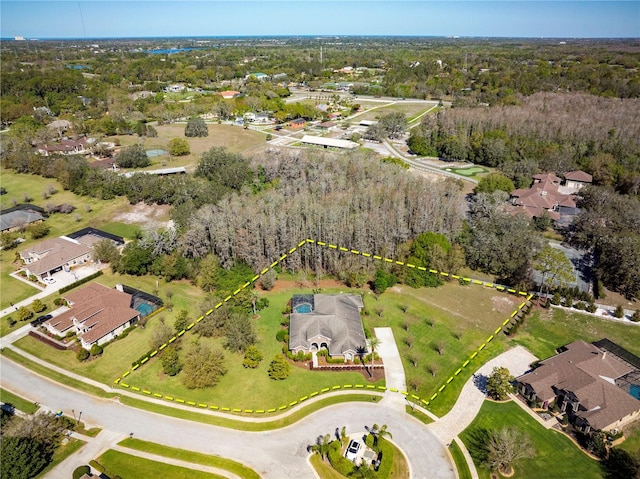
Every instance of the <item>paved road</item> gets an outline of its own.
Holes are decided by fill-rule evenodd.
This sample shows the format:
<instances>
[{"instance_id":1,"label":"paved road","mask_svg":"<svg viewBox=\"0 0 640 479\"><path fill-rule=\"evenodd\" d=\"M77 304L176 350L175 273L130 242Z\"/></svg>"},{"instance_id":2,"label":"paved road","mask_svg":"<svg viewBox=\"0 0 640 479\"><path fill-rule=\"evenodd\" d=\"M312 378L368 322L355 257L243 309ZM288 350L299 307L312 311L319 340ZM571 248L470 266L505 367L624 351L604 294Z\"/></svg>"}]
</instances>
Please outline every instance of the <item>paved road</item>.
<instances>
[{"instance_id":1,"label":"paved road","mask_svg":"<svg viewBox=\"0 0 640 479\"><path fill-rule=\"evenodd\" d=\"M348 434L363 431L374 423L387 424L393 435L393 440L405 453L409 461L412 478L450 479L457 476L445 449L435 436L419 421L395 409L372 403L348 403L325 408L288 427L278 430L257 433L238 431L167 417L125 406L114 400L96 398L48 380L25 369L21 366L3 358L1 380L2 386L42 404L53 410L59 409L68 413L71 409L83 412L82 417L88 424L99 425L111 434L125 436L132 432L140 439L233 459L254 468L263 478L281 479L285 477L315 479L315 475L307 462L307 446L320 434L332 433L336 427L346 426Z\"/></svg>"}]
</instances>

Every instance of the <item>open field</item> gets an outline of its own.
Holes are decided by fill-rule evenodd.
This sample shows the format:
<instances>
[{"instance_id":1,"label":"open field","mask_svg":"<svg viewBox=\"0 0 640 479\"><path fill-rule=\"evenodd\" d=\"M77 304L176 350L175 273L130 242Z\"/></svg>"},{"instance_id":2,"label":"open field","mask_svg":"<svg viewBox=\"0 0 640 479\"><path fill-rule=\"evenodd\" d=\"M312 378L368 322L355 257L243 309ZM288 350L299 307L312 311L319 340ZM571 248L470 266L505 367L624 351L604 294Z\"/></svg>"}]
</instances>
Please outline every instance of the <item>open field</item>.
<instances>
[{"instance_id":1,"label":"open field","mask_svg":"<svg viewBox=\"0 0 640 479\"><path fill-rule=\"evenodd\" d=\"M564 478L572 477L584 479L602 479L602 474L599 463L586 455L567 437L558 432L544 428L513 402L501 403L485 401L478 415L464 432L460 436L472 455L481 479L488 479L490 475L489 470L482 464L475 451L486 444L486 431L495 431L507 426L512 427L527 434L534 445L535 453L534 457L522 460L514 465L515 471L514 478L527 478L536 479L550 476L552 470L553 477Z\"/></svg>"},{"instance_id":2,"label":"open field","mask_svg":"<svg viewBox=\"0 0 640 479\"><path fill-rule=\"evenodd\" d=\"M635 354L640 356L640 327L633 324L624 324L589 315L574 313L570 314L563 310L553 308L549 310L539 310L526 319L511 342L516 344L520 344L527 348L535 355L541 359L549 357L555 354L555 349L578 339L590 342L605 338L609 339Z\"/></svg>"},{"instance_id":3,"label":"open field","mask_svg":"<svg viewBox=\"0 0 640 479\"><path fill-rule=\"evenodd\" d=\"M376 120L385 115L392 113L402 113L406 116L408 120L413 118L430 109L435 105L431 104L426 104L423 102L399 101L394 103L368 102L360 102L356 99L352 103L358 103L367 108L372 108L372 110L364 112L355 119L359 121L364 120Z\"/></svg>"},{"instance_id":4,"label":"open field","mask_svg":"<svg viewBox=\"0 0 640 479\"><path fill-rule=\"evenodd\" d=\"M113 450L108 450L97 459L97 462L106 468L110 476L116 475L124 479L133 479L157 477L162 478L170 477L173 479L224 479L224 477L218 475L158 462Z\"/></svg>"},{"instance_id":5,"label":"open field","mask_svg":"<svg viewBox=\"0 0 640 479\"><path fill-rule=\"evenodd\" d=\"M186 123L175 123L155 126L159 136L152 138L140 138L136 136L122 135L108 138L111 142L115 139L119 140L122 146L131 146L141 141L145 150L162 149L167 150L169 141L174 138L184 138L189 142L191 154L181 157L171 157L164 155L151 158L151 165L145 169L151 170L166 167L184 166L189 170L195 168L201 155L213 147L224 147L232 152L241 154L265 142L265 135L252 130L246 130L240 126L234 126L227 124L207 124L210 136L202 138L186 138L184 132Z\"/></svg>"}]
</instances>

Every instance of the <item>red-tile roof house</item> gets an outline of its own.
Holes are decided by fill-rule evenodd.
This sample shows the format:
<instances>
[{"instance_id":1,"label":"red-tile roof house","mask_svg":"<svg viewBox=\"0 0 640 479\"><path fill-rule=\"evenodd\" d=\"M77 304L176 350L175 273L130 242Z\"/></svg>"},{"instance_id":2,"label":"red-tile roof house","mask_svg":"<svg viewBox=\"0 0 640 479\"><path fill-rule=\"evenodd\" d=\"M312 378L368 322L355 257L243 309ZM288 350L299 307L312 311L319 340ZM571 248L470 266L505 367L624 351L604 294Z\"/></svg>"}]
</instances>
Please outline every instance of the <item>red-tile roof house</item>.
<instances>
[{"instance_id":1,"label":"red-tile roof house","mask_svg":"<svg viewBox=\"0 0 640 479\"><path fill-rule=\"evenodd\" d=\"M577 191L587 185L591 184L593 180L592 175L580 170L567 173L564 175L565 181L565 186L572 189L572 190Z\"/></svg>"},{"instance_id":2,"label":"red-tile roof house","mask_svg":"<svg viewBox=\"0 0 640 479\"><path fill-rule=\"evenodd\" d=\"M140 317L140 312L131 308L132 296L118 289L114 289L95 283L91 283L81 288L66 294L65 298L70 305L70 309L57 316L46 321L44 325L52 334L63 336L72 331L76 332L83 348L90 349L93 344L101 345L115 338L126 329L138 321Z\"/></svg>"},{"instance_id":3,"label":"red-tile roof house","mask_svg":"<svg viewBox=\"0 0 640 479\"><path fill-rule=\"evenodd\" d=\"M66 237L59 237L44 240L19 251L20 258L26 263L23 268L27 274L43 278L51 274L64 268L69 269L75 266L81 265L91 261L92 248L73 239Z\"/></svg>"},{"instance_id":4,"label":"red-tile roof house","mask_svg":"<svg viewBox=\"0 0 640 479\"><path fill-rule=\"evenodd\" d=\"M561 179L552 173L539 174L534 176L534 181L531 187L526 189L516 189L511 194L511 199L512 205L517 206L516 210L525 212L530 217L537 217L542 215L546 210L552 220L557 220L561 217L558 211L561 207L572 209L576 209L576 201L572 194L566 194L560 191L561 185Z\"/></svg>"},{"instance_id":5,"label":"red-tile roof house","mask_svg":"<svg viewBox=\"0 0 640 479\"><path fill-rule=\"evenodd\" d=\"M637 375L639 369L621 357L595 345L579 340L565 346L558 354L543 361L532 371L517 378L519 392L529 400L541 405L546 408L555 402L562 411L566 411L571 421L583 431L600 430L608 431L620 428L640 418L640 401L616 384L616 380L632 374Z\"/></svg>"},{"instance_id":6,"label":"red-tile roof house","mask_svg":"<svg viewBox=\"0 0 640 479\"><path fill-rule=\"evenodd\" d=\"M84 138L79 140L63 140L58 143L44 145L38 148L36 152L44 156L49 156L52 154L59 154L66 155L83 154L88 153L88 143Z\"/></svg>"},{"instance_id":7,"label":"red-tile roof house","mask_svg":"<svg viewBox=\"0 0 640 479\"><path fill-rule=\"evenodd\" d=\"M231 90L228 90L217 93L223 98L226 99L232 99L238 97L241 93L238 91Z\"/></svg>"}]
</instances>

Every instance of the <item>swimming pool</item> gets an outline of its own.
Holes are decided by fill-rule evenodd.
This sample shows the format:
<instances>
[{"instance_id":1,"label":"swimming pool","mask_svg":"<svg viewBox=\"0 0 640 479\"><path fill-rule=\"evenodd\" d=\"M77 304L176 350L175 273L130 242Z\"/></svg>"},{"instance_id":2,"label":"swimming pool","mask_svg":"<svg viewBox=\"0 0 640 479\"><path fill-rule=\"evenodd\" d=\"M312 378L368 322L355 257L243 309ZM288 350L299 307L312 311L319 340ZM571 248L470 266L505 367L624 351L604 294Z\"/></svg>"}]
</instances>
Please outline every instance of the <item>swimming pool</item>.
<instances>
[{"instance_id":1,"label":"swimming pool","mask_svg":"<svg viewBox=\"0 0 640 479\"><path fill-rule=\"evenodd\" d=\"M299 314L307 314L311 312L312 310L311 305L304 303L306 304L301 304L295 307L295 312Z\"/></svg>"},{"instance_id":2,"label":"swimming pool","mask_svg":"<svg viewBox=\"0 0 640 479\"><path fill-rule=\"evenodd\" d=\"M632 396L640 400L640 385L632 384L631 386L630 384L630 389L629 391Z\"/></svg>"},{"instance_id":3,"label":"swimming pool","mask_svg":"<svg viewBox=\"0 0 640 479\"><path fill-rule=\"evenodd\" d=\"M158 156L167 155L168 153L168 151L161 149L155 149L151 150L147 150L146 153L149 158Z\"/></svg>"}]
</instances>

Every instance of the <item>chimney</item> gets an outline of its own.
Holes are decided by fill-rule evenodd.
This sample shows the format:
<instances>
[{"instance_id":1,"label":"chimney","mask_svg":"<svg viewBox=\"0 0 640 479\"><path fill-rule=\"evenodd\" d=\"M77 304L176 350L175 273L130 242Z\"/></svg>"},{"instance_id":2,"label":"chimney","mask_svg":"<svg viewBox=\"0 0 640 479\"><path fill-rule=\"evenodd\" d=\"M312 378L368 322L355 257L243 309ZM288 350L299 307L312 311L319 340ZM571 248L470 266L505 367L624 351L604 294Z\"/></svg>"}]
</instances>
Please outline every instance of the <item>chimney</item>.
<instances>
[{"instance_id":1,"label":"chimney","mask_svg":"<svg viewBox=\"0 0 640 479\"><path fill-rule=\"evenodd\" d=\"M116 284L115 289L121 292L125 292L123 290L123 288L122 284Z\"/></svg>"},{"instance_id":2,"label":"chimney","mask_svg":"<svg viewBox=\"0 0 640 479\"><path fill-rule=\"evenodd\" d=\"M607 352L608 351L603 351L602 355L602 359L604 362Z\"/></svg>"}]
</instances>

